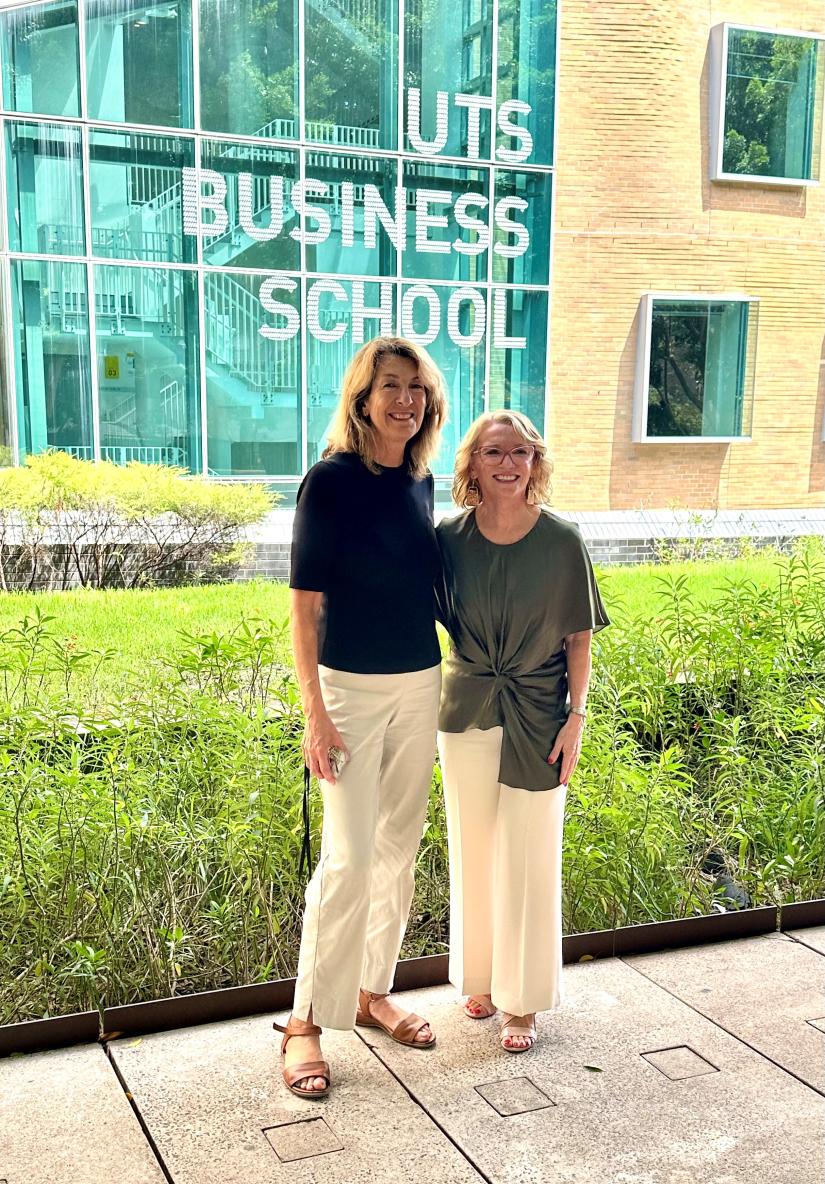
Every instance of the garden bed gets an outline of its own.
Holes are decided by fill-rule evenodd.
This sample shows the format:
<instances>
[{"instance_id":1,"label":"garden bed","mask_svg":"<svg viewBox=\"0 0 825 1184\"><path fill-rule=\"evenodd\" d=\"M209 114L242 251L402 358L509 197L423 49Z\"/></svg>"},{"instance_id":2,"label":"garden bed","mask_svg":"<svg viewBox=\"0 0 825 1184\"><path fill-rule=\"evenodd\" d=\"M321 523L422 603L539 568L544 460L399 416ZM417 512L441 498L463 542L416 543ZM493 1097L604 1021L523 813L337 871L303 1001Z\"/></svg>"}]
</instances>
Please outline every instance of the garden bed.
<instances>
[{"instance_id":1,"label":"garden bed","mask_svg":"<svg viewBox=\"0 0 825 1184\"><path fill-rule=\"evenodd\" d=\"M258 583L241 587L74 593L26 600L15 594L0 598L0 672L5 690L0 726L0 1022L8 1023L289 977L295 972L303 887L298 875L301 828L300 708L284 629L285 589ZM724 564L610 573L603 585L614 625L596 638L596 664L583 762L569 798L565 836L565 931L578 932L705 915L726 906L705 867L709 850L723 851L727 870L757 906L822 896L825 877L825 572L820 547L806 543L792 558L759 559L753 571ZM446 835L436 768L418 871L417 890L403 952L408 957L444 953L448 939ZM313 813L316 851L321 809L316 797Z\"/></svg>"}]
</instances>

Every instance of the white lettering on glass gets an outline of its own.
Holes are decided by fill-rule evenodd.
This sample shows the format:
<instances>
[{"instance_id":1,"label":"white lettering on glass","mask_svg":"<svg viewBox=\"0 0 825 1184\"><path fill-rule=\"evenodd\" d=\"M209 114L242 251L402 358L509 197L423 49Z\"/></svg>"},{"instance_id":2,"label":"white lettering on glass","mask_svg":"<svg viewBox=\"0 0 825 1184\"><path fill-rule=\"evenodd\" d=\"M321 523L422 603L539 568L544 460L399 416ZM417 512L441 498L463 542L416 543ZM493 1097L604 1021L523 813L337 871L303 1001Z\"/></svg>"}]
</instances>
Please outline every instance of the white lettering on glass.
<instances>
[{"instance_id":1,"label":"white lettering on glass","mask_svg":"<svg viewBox=\"0 0 825 1184\"><path fill-rule=\"evenodd\" d=\"M182 186L184 233L202 237L221 236L228 228L228 214L226 208L227 183L221 173L207 169L201 169L199 184L196 168L184 166L182 170ZM203 217L205 211L213 214L212 221L204 221ZM203 192L203 185L210 186L208 193Z\"/></svg>"},{"instance_id":2,"label":"white lettering on glass","mask_svg":"<svg viewBox=\"0 0 825 1184\"><path fill-rule=\"evenodd\" d=\"M345 288L335 280L318 279L310 288L307 295L307 328L312 337L324 343L332 343L342 338L348 330L348 318L344 315L337 322L330 317L331 323L326 326L322 325L320 315L320 299L323 294L331 295L336 301L347 302L347 294Z\"/></svg>"},{"instance_id":3,"label":"white lettering on glass","mask_svg":"<svg viewBox=\"0 0 825 1184\"><path fill-rule=\"evenodd\" d=\"M393 283L383 282L379 283L379 304L378 308L366 306L365 283L361 281L352 281L352 337L354 344L362 345L367 338L365 334L365 320L378 320L379 324L378 334L385 336L390 335L393 330Z\"/></svg>"},{"instance_id":4,"label":"white lettering on glass","mask_svg":"<svg viewBox=\"0 0 825 1184\"><path fill-rule=\"evenodd\" d=\"M300 316L298 310L292 305L275 300L273 293L277 288L292 292L296 290L297 284L294 279L277 273L268 277L263 281L259 290L259 299L265 310L276 316L284 317L286 324L282 326L262 325L259 330L260 334L269 340L282 342L290 339L298 333L300 326Z\"/></svg>"},{"instance_id":5,"label":"white lettering on glass","mask_svg":"<svg viewBox=\"0 0 825 1184\"><path fill-rule=\"evenodd\" d=\"M440 332L440 304L438 296L431 286L422 284L411 286L404 292L401 303L401 334L421 346L426 346L434 342ZM421 299L427 302L427 326L419 332L415 329L415 302Z\"/></svg>"},{"instance_id":6,"label":"white lettering on glass","mask_svg":"<svg viewBox=\"0 0 825 1184\"><path fill-rule=\"evenodd\" d=\"M486 305L483 294L472 287L463 287L455 290L451 295L448 304L447 326L450 339L456 346L468 348L478 345L484 337L486 325ZM470 317L472 325L468 333L462 332L460 321L461 305L469 302L472 310Z\"/></svg>"},{"instance_id":7,"label":"white lettering on glass","mask_svg":"<svg viewBox=\"0 0 825 1184\"><path fill-rule=\"evenodd\" d=\"M523 163L528 160L533 150L533 137L527 128L515 123L510 122L510 116L516 114L528 116L531 112L530 105L520 100L512 99L502 104L498 112L498 128L503 135L517 139L521 145L516 149L498 147L496 154L498 158L506 163L514 164Z\"/></svg>"},{"instance_id":8,"label":"white lettering on glass","mask_svg":"<svg viewBox=\"0 0 825 1184\"><path fill-rule=\"evenodd\" d=\"M448 137L449 121L449 93L442 91L436 91L436 129L434 139L426 140L422 137L421 122L421 91L417 88L410 88L407 92L407 136L414 150L423 155L440 153L446 145Z\"/></svg>"}]
</instances>

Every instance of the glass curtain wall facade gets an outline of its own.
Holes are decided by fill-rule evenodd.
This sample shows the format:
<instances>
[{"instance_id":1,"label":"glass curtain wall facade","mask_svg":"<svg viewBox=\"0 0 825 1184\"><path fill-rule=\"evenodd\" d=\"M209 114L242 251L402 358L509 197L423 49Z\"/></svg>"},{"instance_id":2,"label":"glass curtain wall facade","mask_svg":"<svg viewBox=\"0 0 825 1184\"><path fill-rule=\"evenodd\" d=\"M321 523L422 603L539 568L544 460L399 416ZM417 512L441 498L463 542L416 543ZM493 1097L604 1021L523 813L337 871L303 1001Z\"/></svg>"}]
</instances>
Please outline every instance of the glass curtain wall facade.
<instances>
[{"instance_id":1,"label":"glass curtain wall facade","mask_svg":"<svg viewBox=\"0 0 825 1184\"><path fill-rule=\"evenodd\" d=\"M360 344L379 333L404 333L427 346L448 380L450 420L435 470L447 479L458 440L474 416L489 406L522 409L543 430L548 337L556 27L556 0L170 0L160 5L131 0L54 0L0 11L2 238L0 242L0 289L5 330L0 347L0 459L8 463L53 446L86 458L163 463L222 478L268 479L288 491L321 453L346 364Z\"/></svg>"}]
</instances>

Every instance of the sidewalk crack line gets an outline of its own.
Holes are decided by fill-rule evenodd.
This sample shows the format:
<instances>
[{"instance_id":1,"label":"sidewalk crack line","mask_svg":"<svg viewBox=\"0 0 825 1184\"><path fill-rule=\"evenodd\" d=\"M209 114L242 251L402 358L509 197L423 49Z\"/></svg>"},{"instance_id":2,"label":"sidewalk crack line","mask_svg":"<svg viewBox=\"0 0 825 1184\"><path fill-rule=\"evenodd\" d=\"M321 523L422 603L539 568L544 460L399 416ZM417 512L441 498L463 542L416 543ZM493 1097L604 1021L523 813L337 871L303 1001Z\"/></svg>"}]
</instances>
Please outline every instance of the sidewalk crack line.
<instances>
[{"instance_id":1,"label":"sidewalk crack line","mask_svg":"<svg viewBox=\"0 0 825 1184\"><path fill-rule=\"evenodd\" d=\"M146 1121L124 1077L116 1060L111 1051L108 1043L104 1041L102 1046L109 1062L139 1124L145 1139L168 1183L175 1184L174 1179L165 1162Z\"/></svg>"},{"instance_id":2,"label":"sidewalk crack line","mask_svg":"<svg viewBox=\"0 0 825 1184\"><path fill-rule=\"evenodd\" d=\"M384 1059L375 1046L371 1044L356 1028L355 1034L401 1087L414 1103L428 1118L477 1174L487 1184L494 1184L493 1180L428 1109Z\"/></svg>"}]
</instances>

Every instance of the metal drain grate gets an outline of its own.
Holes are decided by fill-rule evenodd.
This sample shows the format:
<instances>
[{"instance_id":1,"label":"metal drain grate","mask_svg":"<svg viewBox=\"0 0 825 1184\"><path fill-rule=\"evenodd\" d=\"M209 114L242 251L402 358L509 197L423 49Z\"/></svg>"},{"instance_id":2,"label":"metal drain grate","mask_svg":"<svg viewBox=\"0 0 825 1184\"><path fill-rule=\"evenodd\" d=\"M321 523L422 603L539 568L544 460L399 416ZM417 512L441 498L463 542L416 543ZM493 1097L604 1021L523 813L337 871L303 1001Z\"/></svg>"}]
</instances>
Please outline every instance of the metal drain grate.
<instances>
[{"instance_id":1,"label":"metal drain grate","mask_svg":"<svg viewBox=\"0 0 825 1184\"><path fill-rule=\"evenodd\" d=\"M671 1080L681 1080L701 1075L718 1072L718 1068L687 1046L673 1046L675 1047L642 1053L641 1056L666 1077Z\"/></svg>"},{"instance_id":2,"label":"metal drain grate","mask_svg":"<svg viewBox=\"0 0 825 1184\"><path fill-rule=\"evenodd\" d=\"M506 1117L556 1106L555 1102L527 1077L515 1077L473 1087L480 1095L500 1116Z\"/></svg>"},{"instance_id":3,"label":"metal drain grate","mask_svg":"<svg viewBox=\"0 0 825 1184\"><path fill-rule=\"evenodd\" d=\"M281 1162L291 1162L344 1150L343 1145L323 1117L318 1117L279 1125L263 1129L263 1134Z\"/></svg>"}]
</instances>

